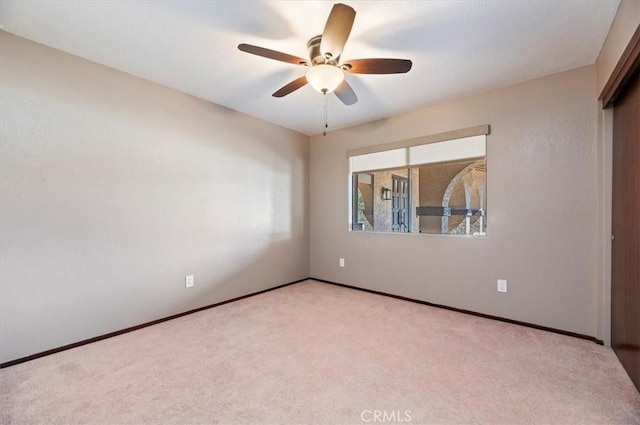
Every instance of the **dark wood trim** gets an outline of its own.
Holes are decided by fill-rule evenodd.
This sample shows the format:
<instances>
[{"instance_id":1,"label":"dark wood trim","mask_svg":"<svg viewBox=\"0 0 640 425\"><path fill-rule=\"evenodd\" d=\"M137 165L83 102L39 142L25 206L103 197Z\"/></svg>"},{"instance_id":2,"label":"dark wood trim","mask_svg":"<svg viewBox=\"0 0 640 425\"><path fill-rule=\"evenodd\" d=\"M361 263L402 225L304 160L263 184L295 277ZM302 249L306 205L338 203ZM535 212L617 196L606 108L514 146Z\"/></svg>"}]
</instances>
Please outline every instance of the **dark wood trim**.
<instances>
[{"instance_id":1,"label":"dark wood trim","mask_svg":"<svg viewBox=\"0 0 640 425\"><path fill-rule=\"evenodd\" d=\"M611 107L616 100L622 89L631 77L636 69L640 66L640 24L628 44L603 89L598 100L602 100L603 110Z\"/></svg>"},{"instance_id":2,"label":"dark wood trim","mask_svg":"<svg viewBox=\"0 0 640 425\"><path fill-rule=\"evenodd\" d=\"M288 286L308 280L308 278L298 280L283 284L267 289L256 292L198 308L159 319L116 331L62 346L24 357L16 359L0 364L0 369L12 366L42 357L88 344L113 337L137 330L157 324L184 316L240 300L251 297Z\"/></svg>"},{"instance_id":3,"label":"dark wood trim","mask_svg":"<svg viewBox=\"0 0 640 425\"><path fill-rule=\"evenodd\" d=\"M586 335L539 325L491 315L439 304L429 302L383 292L354 286L311 277L309 279L319 282L370 293L380 295L429 306L448 310L494 320L527 327L559 334L572 337L588 340L600 345L604 345L603 341L594 337Z\"/></svg>"},{"instance_id":4,"label":"dark wood trim","mask_svg":"<svg viewBox=\"0 0 640 425\"><path fill-rule=\"evenodd\" d=\"M363 288L312 277L308 277L249 294L227 300L180 313L170 316L109 333L48 350L6 362L0 364L0 369L8 367L81 346L127 333L184 316L233 302L299 283L308 280L313 280L319 282L389 297L434 307L441 308L462 313L528 327L536 329L588 340L596 343L600 345L604 345L603 341L591 336L571 332L500 317L433 303L378 291Z\"/></svg>"}]
</instances>

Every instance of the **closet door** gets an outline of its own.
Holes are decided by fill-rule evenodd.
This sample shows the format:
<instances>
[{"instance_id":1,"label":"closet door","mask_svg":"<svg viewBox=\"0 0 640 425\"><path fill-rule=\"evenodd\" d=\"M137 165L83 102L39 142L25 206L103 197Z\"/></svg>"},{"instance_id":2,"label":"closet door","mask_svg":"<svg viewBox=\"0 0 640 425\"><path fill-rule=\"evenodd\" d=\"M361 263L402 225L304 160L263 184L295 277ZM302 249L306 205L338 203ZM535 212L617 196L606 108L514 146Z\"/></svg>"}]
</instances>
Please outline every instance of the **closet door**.
<instances>
[{"instance_id":1,"label":"closet door","mask_svg":"<svg viewBox=\"0 0 640 425\"><path fill-rule=\"evenodd\" d=\"M623 88L614 105L613 151L612 226L612 306L611 316L612 347L637 388L640 390L640 76L640 68Z\"/></svg>"}]
</instances>

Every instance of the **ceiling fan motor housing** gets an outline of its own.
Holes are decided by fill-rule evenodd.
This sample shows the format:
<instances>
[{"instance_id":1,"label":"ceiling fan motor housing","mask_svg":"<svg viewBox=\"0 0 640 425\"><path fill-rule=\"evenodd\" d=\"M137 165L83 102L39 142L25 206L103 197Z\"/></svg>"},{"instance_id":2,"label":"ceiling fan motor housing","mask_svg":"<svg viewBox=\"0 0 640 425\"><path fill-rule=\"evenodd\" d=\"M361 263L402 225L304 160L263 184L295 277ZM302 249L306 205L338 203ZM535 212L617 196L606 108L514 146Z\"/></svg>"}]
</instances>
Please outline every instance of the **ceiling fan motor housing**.
<instances>
[{"instance_id":1,"label":"ceiling fan motor housing","mask_svg":"<svg viewBox=\"0 0 640 425\"><path fill-rule=\"evenodd\" d=\"M308 40L307 47L312 66L313 65L324 64L337 65L340 57L325 57L321 52L320 48L322 37L322 35L318 35Z\"/></svg>"}]
</instances>

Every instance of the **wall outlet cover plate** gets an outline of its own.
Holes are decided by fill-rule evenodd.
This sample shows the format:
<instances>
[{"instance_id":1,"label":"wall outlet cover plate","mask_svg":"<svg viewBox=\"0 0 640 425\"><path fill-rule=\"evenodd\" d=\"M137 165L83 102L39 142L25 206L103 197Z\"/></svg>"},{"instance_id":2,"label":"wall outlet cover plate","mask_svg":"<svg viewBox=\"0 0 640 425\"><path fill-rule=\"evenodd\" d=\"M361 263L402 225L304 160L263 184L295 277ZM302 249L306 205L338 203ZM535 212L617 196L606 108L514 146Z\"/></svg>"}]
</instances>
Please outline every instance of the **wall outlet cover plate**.
<instances>
[{"instance_id":1,"label":"wall outlet cover plate","mask_svg":"<svg viewBox=\"0 0 640 425\"><path fill-rule=\"evenodd\" d=\"M497 281L497 291L499 292L506 293L507 291L507 280L499 279Z\"/></svg>"}]
</instances>

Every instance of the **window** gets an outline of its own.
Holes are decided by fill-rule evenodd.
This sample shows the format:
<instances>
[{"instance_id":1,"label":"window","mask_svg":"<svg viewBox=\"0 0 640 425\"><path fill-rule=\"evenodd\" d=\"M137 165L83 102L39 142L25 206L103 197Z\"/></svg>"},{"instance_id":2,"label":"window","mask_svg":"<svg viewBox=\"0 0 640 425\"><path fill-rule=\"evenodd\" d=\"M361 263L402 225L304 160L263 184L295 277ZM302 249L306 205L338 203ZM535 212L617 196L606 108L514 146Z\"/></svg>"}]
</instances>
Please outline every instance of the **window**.
<instances>
[{"instance_id":1,"label":"window","mask_svg":"<svg viewBox=\"0 0 640 425\"><path fill-rule=\"evenodd\" d=\"M489 132L489 126L482 126L458 131L349 152L351 179L351 211L350 229L356 231L379 231L383 232L456 234L480 236L486 235L487 219L487 193L486 136Z\"/></svg>"},{"instance_id":2,"label":"window","mask_svg":"<svg viewBox=\"0 0 640 425\"><path fill-rule=\"evenodd\" d=\"M374 200L373 191L373 174L361 173L353 175L353 206L352 210L353 216L352 220L353 230L374 230L373 225L373 216L374 208L373 204Z\"/></svg>"}]
</instances>

